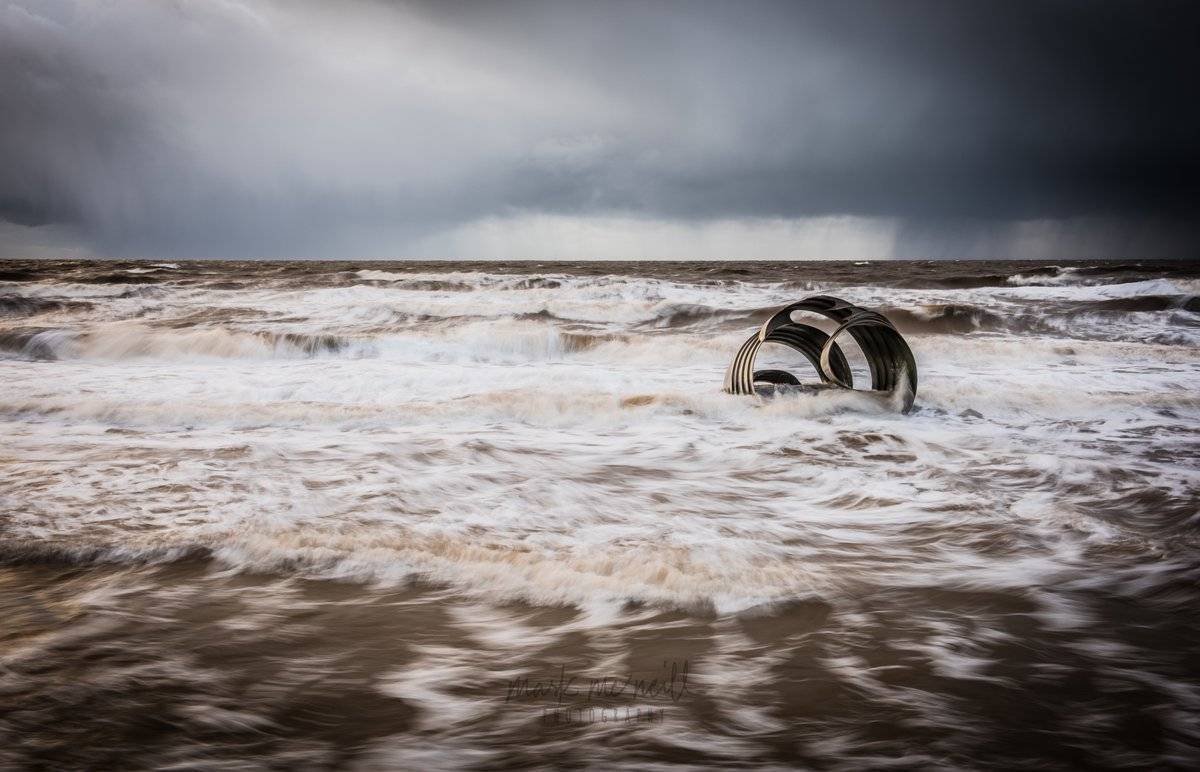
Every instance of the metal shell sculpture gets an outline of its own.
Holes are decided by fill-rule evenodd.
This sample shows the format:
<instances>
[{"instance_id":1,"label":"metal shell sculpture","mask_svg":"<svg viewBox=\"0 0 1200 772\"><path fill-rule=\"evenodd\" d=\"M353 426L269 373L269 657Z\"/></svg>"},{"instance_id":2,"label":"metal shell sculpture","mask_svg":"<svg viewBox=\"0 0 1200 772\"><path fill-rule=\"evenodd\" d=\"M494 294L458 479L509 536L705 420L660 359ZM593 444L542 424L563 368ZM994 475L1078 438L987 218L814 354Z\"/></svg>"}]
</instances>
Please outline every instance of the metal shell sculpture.
<instances>
[{"instance_id":1,"label":"metal shell sculpture","mask_svg":"<svg viewBox=\"0 0 1200 772\"><path fill-rule=\"evenodd\" d=\"M913 406L917 384L917 367L910 348L891 322L880 313L859 307L832 296L814 296L789 305L776 312L741 346L726 374L724 391L734 394L758 394L755 384L801 386L800 381L792 373L781 370L754 370L754 363L760 347L766 343L778 343L799 351L814 366L824 386L854 389L853 376L848 362L836 339L848 332L864 354L870 371L873 391L895 394L898 390L902 399L902 412L908 413ZM823 315L838 325L831 334L809 325L791 321L791 313L804 311Z\"/></svg>"}]
</instances>

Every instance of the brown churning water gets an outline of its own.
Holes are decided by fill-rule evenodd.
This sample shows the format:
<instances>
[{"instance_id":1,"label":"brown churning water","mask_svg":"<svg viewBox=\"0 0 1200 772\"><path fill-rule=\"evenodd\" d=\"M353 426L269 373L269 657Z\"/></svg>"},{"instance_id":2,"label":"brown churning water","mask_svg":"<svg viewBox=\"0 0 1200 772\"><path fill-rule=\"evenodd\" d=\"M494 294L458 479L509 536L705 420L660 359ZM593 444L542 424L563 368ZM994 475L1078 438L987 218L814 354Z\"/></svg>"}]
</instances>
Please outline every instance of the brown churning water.
<instances>
[{"instance_id":1,"label":"brown churning water","mask_svg":"<svg viewBox=\"0 0 1200 772\"><path fill-rule=\"evenodd\" d=\"M399 768L794 766L826 768L1194 767L1200 755L1200 588L1200 269L1185 263L686 263L652 264L8 262L0 271L0 767L250 768L260 766ZM910 343L922 380L912 412L904 416L871 395L832 390L759 399L722 393L723 373L740 345L778 306L821 293L885 313ZM797 352L764 344L755 367L805 371ZM862 354L846 344L847 366L864 382Z\"/></svg>"}]
</instances>

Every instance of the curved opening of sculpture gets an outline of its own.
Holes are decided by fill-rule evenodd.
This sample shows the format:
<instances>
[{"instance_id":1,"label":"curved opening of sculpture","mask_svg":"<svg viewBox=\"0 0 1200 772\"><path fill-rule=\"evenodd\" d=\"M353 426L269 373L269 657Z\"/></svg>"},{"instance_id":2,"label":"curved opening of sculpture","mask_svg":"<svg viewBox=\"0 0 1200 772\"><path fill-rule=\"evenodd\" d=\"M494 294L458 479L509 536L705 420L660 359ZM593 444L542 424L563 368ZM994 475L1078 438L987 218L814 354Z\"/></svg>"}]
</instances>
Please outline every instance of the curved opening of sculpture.
<instances>
[{"instance_id":1,"label":"curved opening of sculpture","mask_svg":"<svg viewBox=\"0 0 1200 772\"><path fill-rule=\"evenodd\" d=\"M836 385L822 374L820 363L821 351L833 326L814 320L805 320L803 327L808 329L795 329L801 324L792 324L774 331L763 340L754 355L753 378L756 393L774 393L797 389L809 391ZM849 347L838 344L837 351L831 353L831 366L842 380L851 384L864 382L865 362L851 339ZM770 388L786 385L786 389ZM764 390L757 385L766 385Z\"/></svg>"},{"instance_id":2,"label":"curved opening of sculpture","mask_svg":"<svg viewBox=\"0 0 1200 772\"><path fill-rule=\"evenodd\" d=\"M758 369L755 365L761 349L767 344L778 344L799 352L813 367L818 377L813 387L855 388L855 377L843 346L848 345L860 349L869 373L870 391L901 395L902 412L909 413L915 399L917 376L915 360L905 340L884 315L830 296L814 296L786 306L774 313L739 349L726 374L725 391L736 394L771 394L780 386L791 387L804 386L805 382L788 370L773 368ZM813 325L793 320L792 315L799 312L817 314L831 320L835 326L829 333Z\"/></svg>"}]
</instances>

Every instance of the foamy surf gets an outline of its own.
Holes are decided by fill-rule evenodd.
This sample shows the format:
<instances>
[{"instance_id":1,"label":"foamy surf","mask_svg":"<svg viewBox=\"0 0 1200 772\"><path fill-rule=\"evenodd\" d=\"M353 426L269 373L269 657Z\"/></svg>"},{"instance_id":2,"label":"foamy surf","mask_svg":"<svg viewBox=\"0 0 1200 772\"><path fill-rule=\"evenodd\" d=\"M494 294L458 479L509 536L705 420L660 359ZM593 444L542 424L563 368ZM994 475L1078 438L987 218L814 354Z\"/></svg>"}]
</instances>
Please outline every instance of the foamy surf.
<instances>
[{"instance_id":1,"label":"foamy surf","mask_svg":"<svg viewBox=\"0 0 1200 772\"><path fill-rule=\"evenodd\" d=\"M360 756L381 767L421 764L423 744L462 747L474 764L502 759L493 749L469 754L481 730L507 742L550 747L529 729L548 706L512 697L512 679L564 671L584 681L689 664L696 700L671 702L660 723L624 726L648 744L734 766L748 753L770 758L792 715L812 716L806 737L843 768L882 764L858 731L861 715L900 716L923 739L907 742L906 764L940 764L922 732L948 731L962 759L989 713L961 695L981 685L1025 706L1066 688L1095 723L1061 730L1092 747L1114 746L1133 764L1155 765L1171 753L1136 747L1119 727L1131 694L1156 710L1162 735L1183 737L1200 704L1175 655L1195 644L1198 566L1200 325L1192 274L1173 266L867 265L432 266L329 264L62 263L6 265L0 296L0 592L16 599L11 644L0 656L13 713L0 762L22 762L20 711L68 721L74 699L121 699L131 715L154 714L146 694L179 693L188 706L171 719L184 737L272 737L272 727L302 725L306 733L271 752L281 763L337 745L320 728L345 697L370 717L356 737ZM772 309L797 297L799 287L884 310L910 341L922 378L913 414L898 416L888 395L834 391L737 398L720 391L730 356ZM179 741L170 763L195 767L216 752L209 742ZM758 365L808 372L786 348L763 346ZM74 668L71 690L37 675L46 661ZM213 653L270 652L271 675L251 674L251 658ZM605 702L636 710L662 706L644 695ZM864 359L847 350L857 383L869 381ZM635 768L640 760L614 750L607 766ZM563 731L615 732L598 721ZM308 718L287 718L298 701L313 710ZM269 685L246 697L242 682Z\"/></svg>"}]
</instances>

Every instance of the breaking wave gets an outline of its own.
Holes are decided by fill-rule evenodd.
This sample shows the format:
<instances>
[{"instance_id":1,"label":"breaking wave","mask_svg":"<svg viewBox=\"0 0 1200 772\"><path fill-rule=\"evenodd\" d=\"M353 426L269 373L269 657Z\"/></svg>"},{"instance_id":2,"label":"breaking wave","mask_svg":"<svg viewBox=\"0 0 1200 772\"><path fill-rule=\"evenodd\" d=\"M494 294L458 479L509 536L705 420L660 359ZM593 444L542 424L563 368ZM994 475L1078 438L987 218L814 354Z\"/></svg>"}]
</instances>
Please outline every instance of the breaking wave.
<instances>
[{"instance_id":1,"label":"breaking wave","mask_svg":"<svg viewBox=\"0 0 1200 772\"><path fill-rule=\"evenodd\" d=\"M79 301L70 301L38 297L28 297L17 295L0 295L0 317L32 316L45 313L83 310L91 307L91 304Z\"/></svg>"},{"instance_id":2,"label":"breaking wave","mask_svg":"<svg viewBox=\"0 0 1200 772\"><path fill-rule=\"evenodd\" d=\"M270 332L243 332L220 328L181 330L162 330L140 325L121 324L81 331L65 329L20 329L0 331L0 351L36 360L60 360L93 359L101 360L154 359L174 360L196 358L281 359L353 354L360 356L369 355L371 348L356 341L332 335Z\"/></svg>"}]
</instances>

